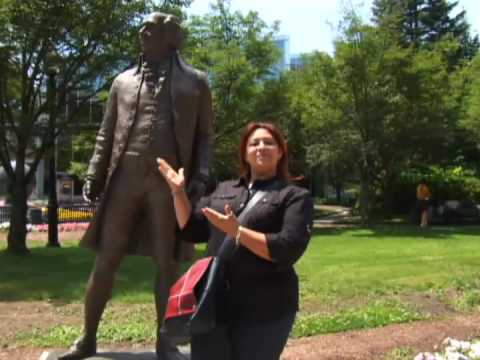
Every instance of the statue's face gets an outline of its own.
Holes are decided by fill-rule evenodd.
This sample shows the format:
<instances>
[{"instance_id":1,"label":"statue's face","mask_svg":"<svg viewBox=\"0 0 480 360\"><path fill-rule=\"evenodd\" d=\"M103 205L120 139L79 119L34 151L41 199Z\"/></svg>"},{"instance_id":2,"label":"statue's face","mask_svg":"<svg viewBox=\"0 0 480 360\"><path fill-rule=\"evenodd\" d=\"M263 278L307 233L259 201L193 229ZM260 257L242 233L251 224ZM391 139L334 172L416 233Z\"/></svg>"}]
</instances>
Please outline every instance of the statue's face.
<instances>
[{"instance_id":1,"label":"statue's face","mask_svg":"<svg viewBox=\"0 0 480 360\"><path fill-rule=\"evenodd\" d=\"M142 26L139 32L142 48L144 55L148 57L151 56L155 57L155 55L159 54L163 54L169 47L169 43L168 34L163 23L163 18L153 15L149 15L151 16L146 17Z\"/></svg>"}]
</instances>

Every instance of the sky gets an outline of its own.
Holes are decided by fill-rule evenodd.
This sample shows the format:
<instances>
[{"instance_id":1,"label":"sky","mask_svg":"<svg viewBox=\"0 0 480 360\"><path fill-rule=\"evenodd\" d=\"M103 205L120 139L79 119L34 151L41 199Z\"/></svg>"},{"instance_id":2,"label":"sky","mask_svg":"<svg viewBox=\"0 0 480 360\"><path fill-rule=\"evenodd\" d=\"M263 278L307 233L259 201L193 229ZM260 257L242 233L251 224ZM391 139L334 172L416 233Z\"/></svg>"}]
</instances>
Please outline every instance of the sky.
<instances>
[{"instance_id":1,"label":"sky","mask_svg":"<svg viewBox=\"0 0 480 360\"><path fill-rule=\"evenodd\" d=\"M262 19L270 24L277 20L281 21L279 35L285 35L289 37L290 54L298 54L318 50L333 53L333 43L338 25L342 17L344 7L353 5L357 13L367 20L371 19L371 0L252 0L231 0L231 9L245 14L251 10L257 11ZM473 33L480 34L480 0L460 0L456 10L466 10L467 18ZM209 11L212 0L194 0L187 12L190 15L203 15Z\"/></svg>"}]
</instances>

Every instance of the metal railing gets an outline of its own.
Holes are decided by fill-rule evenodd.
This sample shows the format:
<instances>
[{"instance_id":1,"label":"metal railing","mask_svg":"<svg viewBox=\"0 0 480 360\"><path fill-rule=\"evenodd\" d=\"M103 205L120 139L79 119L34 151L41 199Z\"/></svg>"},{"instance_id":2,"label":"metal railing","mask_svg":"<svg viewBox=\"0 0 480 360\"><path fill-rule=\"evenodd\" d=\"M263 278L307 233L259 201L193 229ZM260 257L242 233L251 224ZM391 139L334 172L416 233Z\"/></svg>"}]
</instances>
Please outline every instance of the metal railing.
<instances>
[{"instance_id":1,"label":"metal railing","mask_svg":"<svg viewBox=\"0 0 480 360\"><path fill-rule=\"evenodd\" d=\"M10 207L8 206L0 206L0 223L9 222L10 216Z\"/></svg>"}]
</instances>

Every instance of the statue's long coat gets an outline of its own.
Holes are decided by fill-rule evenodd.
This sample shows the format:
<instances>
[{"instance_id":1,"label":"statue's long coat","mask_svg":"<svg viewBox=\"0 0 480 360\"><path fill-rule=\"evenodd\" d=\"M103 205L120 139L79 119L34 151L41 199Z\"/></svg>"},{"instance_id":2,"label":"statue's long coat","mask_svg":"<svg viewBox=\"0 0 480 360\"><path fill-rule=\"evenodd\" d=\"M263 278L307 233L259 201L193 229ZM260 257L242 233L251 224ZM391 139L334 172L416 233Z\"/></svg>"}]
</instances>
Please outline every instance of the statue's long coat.
<instances>
[{"instance_id":1,"label":"statue's long coat","mask_svg":"<svg viewBox=\"0 0 480 360\"><path fill-rule=\"evenodd\" d=\"M213 114L210 90L205 75L187 64L176 53L172 60L170 94L173 116L175 137L177 142L180 164L184 168L187 185L193 179L204 179L208 177L211 150ZM106 202L108 202L109 184L128 144L129 133L134 122L142 75L138 68L132 68L118 75L112 84L102 123L97 136L94 152L86 176L93 179L95 185L104 189L96 215L90 225L81 241L81 245L97 249L102 241L115 241L115 239L101 239L102 218ZM140 221L130 235L130 253L145 255L152 255L152 245L149 237L144 230L149 228Z\"/></svg>"}]
</instances>

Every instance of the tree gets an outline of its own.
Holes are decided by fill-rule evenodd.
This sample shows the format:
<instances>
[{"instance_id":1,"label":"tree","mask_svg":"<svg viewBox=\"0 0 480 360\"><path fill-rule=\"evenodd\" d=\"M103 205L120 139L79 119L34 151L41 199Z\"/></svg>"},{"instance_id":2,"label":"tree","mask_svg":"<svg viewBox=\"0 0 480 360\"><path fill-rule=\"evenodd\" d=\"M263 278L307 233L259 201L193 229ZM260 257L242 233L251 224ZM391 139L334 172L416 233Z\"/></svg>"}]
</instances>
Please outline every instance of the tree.
<instances>
[{"instance_id":1,"label":"tree","mask_svg":"<svg viewBox=\"0 0 480 360\"><path fill-rule=\"evenodd\" d=\"M478 55L466 66L461 75L460 81L460 85L465 95L465 98L462 115L462 124L473 136L478 145L480 142L480 54L476 54Z\"/></svg>"},{"instance_id":2,"label":"tree","mask_svg":"<svg viewBox=\"0 0 480 360\"><path fill-rule=\"evenodd\" d=\"M0 161L13 185L11 194L12 208L7 251L18 254L27 253L26 239L27 185L32 179L42 157L52 148L56 136L69 124L75 121L78 108L90 98L107 87L113 75L133 62L132 54L138 53L137 31L141 15L154 8L150 1L84 0L34 0L26 2L19 0L2 0L0 12L0 124ZM57 81L55 103L49 103L46 96L47 80L55 75ZM65 106L72 93L79 94L77 106L69 107L67 115ZM164 1L165 6L189 4L191 1ZM25 163L30 163L30 169L25 172ZM14 158L17 167L10 166Z\"/></svg>"},{"instance_id":3,"label":"tree","mask_svg":"<svg viewBox=\"0 0 480 360\"><path fill-rule=\"evenodd\" d=\"M451 88L450 75L447 70L446 51L439 45L435 50L406 48L399 46L391 36L380 28L363 25L356 16L352 15L345 20L345 30L336 42L334 58L320 52L307 57L304 69L297 71L296 80L293 84L292 104L298 107L304 125L313 138L308 143L308 158L312 165L317 164L338 178L357 173L360 180L360 209L363 221L367 224L378 198L388 208L391 184L400 170L413 163L432 161L450 135L451 125L456 102L449 99Z\"/></svg>"},{"instance_id":4,"label":"tree","mask_svg":"<svg viewBox=\"0 0 480 360\"><path fill-rule=\"evenodd\" d=\"M450 60L451 66L455 66L463 59L471 59L480 47L478 36L471 36L470 27L466 20L466 11L461 11L455 15L451 14L458 5L458 1L436 0L375 0L372 6L373 19L376 24L390 33L396 39L405 46L424 47L431 47L436 42L449 38L457 42L459 46L454 57Z\"/></svg>"},{"instance_id":5,"label":"tree","mask_svg":"<svg viewBox=\"0 0 480 360\"><path fill-rule=\"evenodd\" d=\"M276 27L269 27L265 22L261 20L256 12L250 12L244 16L238 12L231 13L228 1L218 0L212 8L211 13L201 17L192 17L187 26L189 30L185 52L187 58L197 67L207 72L211 85L213 96L214 111L216 116L215 137L215 163L214 167L218 178L223 179L237 175L237 170L231 165L237 163L237 149L239 130L249 121L256 119L255 104L264 86L264 82L272 67L279 57L279 52L272 40Z\"/></svg>"},{"instance_id":6,"label":"tree","mask_svg":"<svg viewBox=\"0 0 480 360\"><path fill-rule=\"evenodd\" d=\"M352 151L355 147L356 142L352 136L350 129L342 127L341 114L338 102L342 95L336 91L340 88L336 82L338 78L334 58L325 53L315 53L305 55L303 59L304 65L301 69L291 72L287 75L288 81L287 91L290 109L291 118L298 121L291 121L291 126L302 132L301 144L304 149L303 169L307 169L313 181L319 174L317 170L321 171L324 180L326 179L339 191L347 179L352 181L352 171L355 155ZM312 182L312 191L316 190Z\"/></svg>"},{"instance_id":7,"label":"tree","mask_svg":"<svg viewBox=\"0 0 480 360\"><path fill-rule=\"evenodd\" d=\"M458 1L449 2L445 0L426 0L424 11L426 15L423 18L423 24L425 28L425 42L431 44L436 42L445 38L450 38L456 40L459 45L458 49L451 61L452 65L456 65L461 59L470 59L474 57L480 46L478 35L472 36L470 32L470 27L466 19L466 11L462 10L455 15L451 15L453 11L458 5Z\"/></svg>"}]
</instances>

